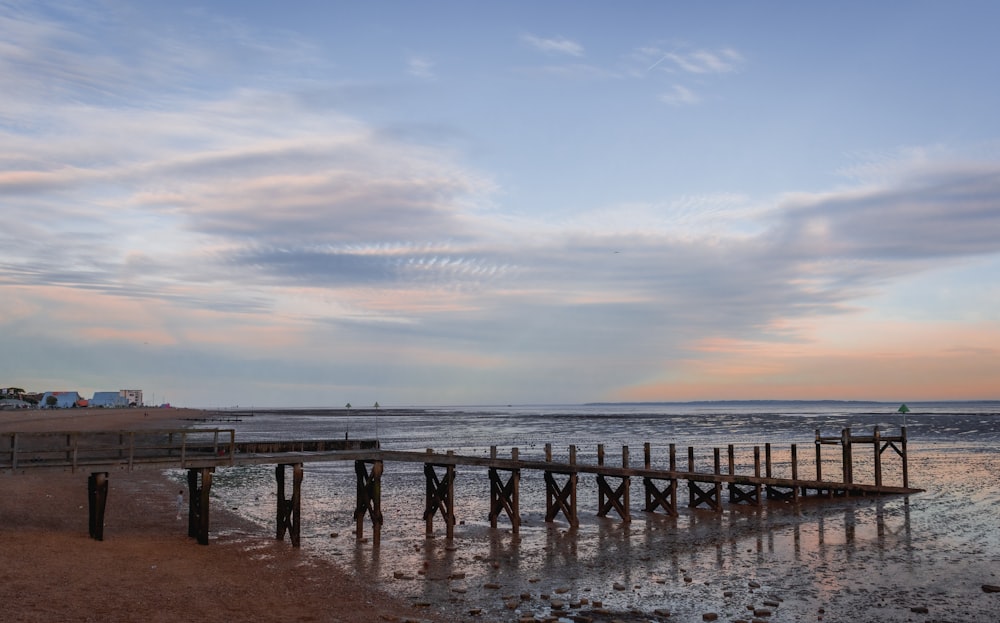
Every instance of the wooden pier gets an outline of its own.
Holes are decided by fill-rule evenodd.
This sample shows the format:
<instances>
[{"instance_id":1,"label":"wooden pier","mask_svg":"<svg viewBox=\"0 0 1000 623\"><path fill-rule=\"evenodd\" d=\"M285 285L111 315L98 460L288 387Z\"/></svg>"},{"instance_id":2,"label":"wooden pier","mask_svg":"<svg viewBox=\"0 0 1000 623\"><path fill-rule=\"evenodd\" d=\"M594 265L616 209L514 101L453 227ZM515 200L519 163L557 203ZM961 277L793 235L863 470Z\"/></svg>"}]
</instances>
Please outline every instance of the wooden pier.
<instances>
[{"instance_id":1,"label":"wooden pier","mask_svg":"<svg viewBox=\"0 0 1000 623\"><path fill-rule=\"evenodd\" d=\"M425 467L424 515L426 535L434 535L434 518L441 517L447 538L453 538L456 521L455 478L458 468L487 468L490 485L490 524L496 529L503 514L516 534L520 529L520 477L523 470L542 472L546 497L545 522L555 522L560 515L572 528L579 525L578 491L580 474L596 475L598 517L614 513L625 523L632 521L631 479L642 479L644 496L643 512L677 515L679 482L686 486L688 508L722 511L726 490L729 504L761 506L764 499L796 504L805 496L822 497L909 494L921 491L909 487L906 428L897 435L885 435L876 427L871 435L855 435L847 428L836 436L824 436L817 429L814 441L814 475L800 475L798 445L790 445L789 460L780 465L787 475L778 477L771 444L752 447L752 473L739 473L736 446L728 445L724 470L721 448L712 448L712 470L699 470L695 447L687 447L686 469L679 469L676 444L668 444L666 457L654 457L651 443L643 444L643 465L631 465L629 446L621 447L621 465L608 465L604 444L597 445L596 463L580 463L576 445L569 446L566 461L554 461L551 443L545 445L544 457L523 459L518 448L511 448L510 458L501 458L495 445L487 457L425 451L383 451L376 440L327 440L236 442L234 429L191 429L97 433L0 433L0 474L13 475L40 470L88 471L89 535L101 541L110 470L186 468L189 492L188 535L205 545L209 538L209 494L216 467L274 464L277 492L275 535L280 541L287 533L293 546L300 543L301 491L305 462L354 461L357 486L355 513L356 539L363 540L366 520L372 529L374 546L378 546L384 518L381 509L381 484L386 462L419 463ZM823 446L840 446L840 480L823 480ZM889 449L901 460L901 484L883 484L883 454ZM856 482L854 447L871 452L873 482ZM291 495L286 494L286 472L292 470Z\"/></svg>"}]
</instances>

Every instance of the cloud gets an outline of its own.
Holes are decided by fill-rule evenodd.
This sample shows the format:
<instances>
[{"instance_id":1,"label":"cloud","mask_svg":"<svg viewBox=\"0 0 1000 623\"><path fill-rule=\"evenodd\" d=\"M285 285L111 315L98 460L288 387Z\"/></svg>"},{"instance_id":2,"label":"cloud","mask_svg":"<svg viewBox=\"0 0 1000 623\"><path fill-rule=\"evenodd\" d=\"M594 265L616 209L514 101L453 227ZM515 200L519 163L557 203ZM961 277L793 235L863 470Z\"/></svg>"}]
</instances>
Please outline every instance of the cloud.
<instances>
[{"instance_id":1,"label":"cloud","mask_svg":"<svg viewBox=\"0 0 1000 623\"><path fill-rule=\"evenodd\" d=\"M716 51L702 50L687 51L665 50L654 45L636 50L635 56L639 61L648 63L647 72L657 69L663 71L693 74L722 74L737 71L745 62L743 56L736 50L729 48L724 48Z\"/></svg>"},{"instance_id":2,"label":"cloud","mask_svg":"<svg viewBox=\"0 0 1000 623\"><path fill-rule=\"evenodd\" d=\"M675 106L680 106L697 104L701 101L700 97L692 90L684 86L675 84L670 91L663 93L659 96L660 101Z\"/></svg>"},{"instance_id":3,"label":"cloud","mask_svg":"<svg viewBox=\"0 0 1000 623\"><path fill-rule=\"evenodd\" d=\"M53 372L36 348L67 342L71 362L85 371L100 367L94 345L127 361L114 374L143 369L155 380L189 367L208 378L216 367L228 380L273 378L278 385L345 383L374 385L383 374L411 401L440 401L427 379L429 366L451 387L484 400L517 386L522 400L605 393L661 373L666 357L697 358L710 345L802 343L811 338L802 319L856 313L859 302L894 280L1000 253L1000 164L992 160L968 161L939 150L913 150L911 158L880 156L875 164L845 167L849 182L830 191L759 197L723 192L610 204L559 221L541 215L516 217L491 208L504 193L489 173L466 165L456 145L462 134L447 126L381 125L345 112L352 107L392 99L400 86L347 82L321 86L285 75L289 57L265 52L283 47L274 39L255 49L252 35L233 25L233 38L262 63L257 68L195 39L152 36L134 59L112 55L111 27L93 18L76 30L38 19L8 24L17 34L1 45L0 152L0 249L0 320L11 378L22 363L41 375ZM692 52L644 49L641 67L698 76L736 72L744 61L736 51ZM533 48L570 57L583 56L583 48L570 40L533 38ZM665 104L698 104L700 95L680 83L660 95ZM132 343L141 338L162 347L157 357L141 356ZM572 62L560 70L595 76L592 66ZM310 54L306 45L290 56Z\"/></svg>"},{"instance_id":4,"label":"cloud","mask_svg":"<svg viewBox=\"0 0 1000 623\"><path fill-rule=\"evenodd\" d=\"M547 53L580 57L584 55L584 49L582 45L565 37L544 38L529 34L525 34L520 37L523 42L536 49Z\"/></svg>"},{"instance_id":5,"label":"cloud","mask_svg":"<svg viewBox=\"0 0 1000 623\"><path fill-rule=\"evenodd\" d=\"M422 79L429 79L434 77L434 63L423 57L410 55L407 59L407 64L408 72L411 76Z\"/></svg>"}]
</instances>

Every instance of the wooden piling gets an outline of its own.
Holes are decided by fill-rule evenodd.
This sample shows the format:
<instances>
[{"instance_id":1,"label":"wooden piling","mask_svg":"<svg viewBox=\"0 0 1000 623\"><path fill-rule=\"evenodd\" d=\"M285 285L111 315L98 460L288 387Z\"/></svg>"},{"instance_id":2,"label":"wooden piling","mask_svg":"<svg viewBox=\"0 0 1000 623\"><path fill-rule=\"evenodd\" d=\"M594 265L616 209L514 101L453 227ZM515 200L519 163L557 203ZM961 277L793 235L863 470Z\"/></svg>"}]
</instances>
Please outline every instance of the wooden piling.
<instances>
[{"instance_id":1,"label":"wooden piling","mask_svg":"<svg viewBox=\"0 0 1000 623\"><path fill-rule=\"evenodd\" d=\"M103 541L105 512L108 490L108 472L94 472L88 478L89 536L98 541Z\"/></svg>"},{"instance_id":2,"label":"wooden piling","mask_svg":"<svg viewBox=\"0 0 1000 623\"><path fill-rule=\"evenodd\" d=\"M446 524L446 537L451 540L454 536L455 518L454 497L455 464L438 465L431 463L425 463L424 470L426 483L425 510L423 517L426 524L425 534L429 539L433 534L433 521L436 514L440 512ZM441 475L435 470L440 466L445 471ZM450 450L449 455L454 454Z\"/></svg>"},{"instance_id":3,"label":"wooden piling","mask_svg":"<svg viewBox=\"0 0 1000 623\"><path fill-rule=\"evenodd\" d=\"M380 535L383 522L383 516L381 510L381 478L383 471L383 462L379 460L368 461L362 460L355 460L355 468L357 483L357 493L354 517L356 525L355 534L357 541L362 541L364 532L364 518L367 513L372 524L373 532L372 544L377 548L380 544ZM367 464L371 464L371 471L368 470Z\"/></svg>"},{"instance_id":4,"label":"wooden piling","mask_svg":"<svg viewBox=\"0 0 1000 623\"><path fill-rule=\"evenodd\" d=\"M577 512L577 489L578 475L576 469L576 445L569 445L569 468L563 472L546 469L543 474L546 485L546 522L553 522L558 513L562 512L572 528L577 528L579 524ZM546 460L551 463L551 445L546 443ZM565 483L560 484L556 476L558 474L567 476Z\"/></svg>"},{"instance_id":5,"label":"wooden piling","mask_svg":"<svg viewBox=\"0 0 1000 623\"><path fill-rule=\"evenodd\" d=\"M490 466L489 471L491 503L489 517L492 528L498 528L498 518L501 511L505 512L511 522L513 534L518 534L521 522L519 511L519 493L520 469L515 468L508 470L510 474L505 482L499 474L500 468ZM512 448L511 457L513 461L517 461L519 456L518 448ZM491 449L491 458L496 459L496 448L494 445Z\"/></svg>"},{"instance_id":6,"label":"wooden piling","mask_svg":"<svg viewBox=\"0 0 1000 623\"><path fill-rule=\"evenodd\" d=\"M214 471L213 467L205 468L189 468L187 477L189 488L189 521L188 536L196 538L199 544L208 546L210 521L209 508L210 499L209 495Z\"/></svg>"},{"instance_id":7,"label":"wooden piling","mask_svg":"<svg viewBox=\"0 0 1000 623\"><path fill-rule=\"evenodd\" d=\"M289 464L277 464L275 472L277 486L276 515L276 540L283 540L287 530L293 547L300 547L301 494L301 484L303 476L303 463L297 463L291 464L293 471L293 490L291 498L285 499L285 471Z\"/></svg>"},{"instance_id":8,"label":"wooden piling","mask_svg":"<svg viewBox=\"0 0 1000 623\"><path fill-rule=\"evenodd\" d=\"M879 427L875 426L873 431L874 447L874 476L876 486L881 486L882 484L881 456L883 449L881 445L881 437Z\"/></svg>"},{"instance_id":9,"label":"wooden piling","mask_svg":"<svg viewBox=\"0 0 1000 623\"><path fill-rule=\"evenodd\" d=\"M842 458L842 481L848 484L853 483L853 468L852 447L851 428L843 428L841 434Z\"/></svg>"}]
</instances>

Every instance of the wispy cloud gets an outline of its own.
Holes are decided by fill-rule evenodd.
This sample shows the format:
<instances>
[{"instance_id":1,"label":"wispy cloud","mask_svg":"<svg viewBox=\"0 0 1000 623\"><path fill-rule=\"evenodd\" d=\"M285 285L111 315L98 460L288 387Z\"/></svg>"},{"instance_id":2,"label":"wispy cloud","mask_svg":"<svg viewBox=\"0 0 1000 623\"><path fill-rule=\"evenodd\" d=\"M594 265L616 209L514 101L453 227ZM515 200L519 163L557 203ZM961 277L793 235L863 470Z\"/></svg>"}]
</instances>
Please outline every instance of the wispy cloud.
<instances>
[{"instance_id":1,"label":"wispy cloud","mask_svg":"<svg viewBox=\"0 0 1000 623\"><path fill-rule=\"evenodd\" d=\"M547 53L580 57L584 55L584 47L577 42L563 37L559 37L545 38L530 34L525 34L520 37L523 42L534 48Z\"/></svg>"},{"instance_id":2,"label":"wispy cloud","mask_svg":"<svg viewBox=\"0 0 1000 623\"><path fill-rule=\"evenodd\" d=\"M407 58L407 69L409 74L414 77L422 79L429 79L435 77L434 70L434 63L428 59L421 56L412 55Z\"/></svg>"},{"instance_id":3,"label":"wispy cloud","mask_svg":"<svg viewBox=\"0 0 1000 623\"><path fill-rule=\"evenodd\" d=\"M656 69L663 71L679 72L693 74L722 74L737 71L745 62L743 56L736 50L729 48L724 48L716 51L702 50L685 51L673 50L664 50L655 46L639 48L636 53L637 58L647 62L652 61L646 69L647 72Z\"/></svg>"},{"instance_id":4,"label":"wispy cloud","mask_svg":"<svg viewBox=\"0 0 1000 623\"><path fill-rule=\"evenodd\" d=\"M698 103L702 100L693 90L681 85L673 85L670 91L663 93L659 96L659 100L674 106L692 105Z\"/></svg>"}]
</instances>

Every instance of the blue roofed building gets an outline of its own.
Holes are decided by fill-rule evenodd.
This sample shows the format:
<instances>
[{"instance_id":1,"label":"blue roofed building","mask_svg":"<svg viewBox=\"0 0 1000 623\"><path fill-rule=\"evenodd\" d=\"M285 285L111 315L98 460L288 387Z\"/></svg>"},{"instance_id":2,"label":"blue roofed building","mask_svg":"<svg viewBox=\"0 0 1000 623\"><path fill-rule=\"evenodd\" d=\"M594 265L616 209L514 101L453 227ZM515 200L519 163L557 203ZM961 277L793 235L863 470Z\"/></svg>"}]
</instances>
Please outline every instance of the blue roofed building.
<instances>
[{"instance_id":1,"label":"blue roofed building","mask_svg":"<svg viewBox=\"0 0 1000 623\"><path fill-rule=\"evenodd\" d=\"M123 408L129 406L128 398L117 391L105 391L101 392L95 392L93 398L89 403L90 407L111 408Z\"/></svg>"},{"instance_id":2,"label":"blue roofed building","mask_svg":"<svg viewBox=\"0 0 1000 623\"><path fill-rule=\"evenodd\" d=\"M41 407L62 408L70 408L87 404L77 391L53 391L51 392L45 392L39 404ZM55 400L50 400L51 396Z\"/></svg>"}]
</instances>

